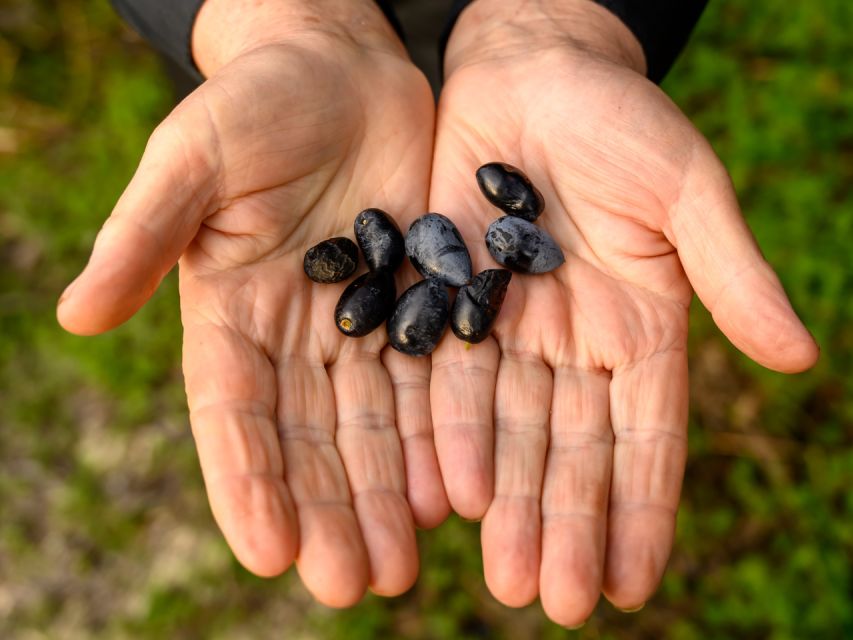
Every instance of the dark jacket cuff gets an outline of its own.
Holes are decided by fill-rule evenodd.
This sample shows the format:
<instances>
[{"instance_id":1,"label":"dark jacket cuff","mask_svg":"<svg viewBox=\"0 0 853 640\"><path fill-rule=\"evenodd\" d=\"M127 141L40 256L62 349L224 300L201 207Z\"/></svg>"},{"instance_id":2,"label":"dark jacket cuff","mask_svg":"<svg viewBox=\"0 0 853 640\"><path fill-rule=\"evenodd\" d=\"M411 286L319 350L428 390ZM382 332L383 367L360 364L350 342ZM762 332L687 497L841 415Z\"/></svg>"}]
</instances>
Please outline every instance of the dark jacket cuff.
<instances>
[{"instance_id":1,"label":"dark jacket cuff","mask_svg":"<svg viewBox=\"0 0 853 640\"><path fill-rule=\"evenodd\" d=\"M664 77L685 45L693 29L709 0L592 0L613 13L631 30L643 48L647 64L647 77L658 84ZM452 6L448 22L441 37L440 48L442 62L448 39L453 27L460 14L474 0L455 0Z\"/></svg>"},{"instance_id":2,"label":"dark jacket cuff","mask_svg":"<svg viewBox=\"0 0 853 640\"><path fill-rule=\"evenodd\" d=\"M200 83L203 79L192 57L191 44L191 37L194 21L204 0L111 0L116 11L126 22L155 48L173 60L186 72ZM376 0L377 4L382 10L397 33L402 38L402 29L391 7L390 0Z\"/></svg>"},{"instance_id":3,"label":"dark jacket cuff","mask_svg":"<svg viewBox=\"0 0 853 640\"><path fill-rule=\"evenodd\" d=\"M182 69L199 82L204 80L193 59L191 49L191 35L194 22L203 0L111 0L116 12L137 32L155 48L178 64Z\"/></svg>"},{"instance_id":4,"label":"dark jacket cuff","mask_svg":"<svg viewBox=\"0 0 853 640\"><path fill-rule=\"evenodd\" d=\"M647 76L655 83L661 82L686 44L690 35L709 0L593 0L598 4L608 9L623 21L639 41L644 51L647 65Z\"/></svg>"}]
</instances>

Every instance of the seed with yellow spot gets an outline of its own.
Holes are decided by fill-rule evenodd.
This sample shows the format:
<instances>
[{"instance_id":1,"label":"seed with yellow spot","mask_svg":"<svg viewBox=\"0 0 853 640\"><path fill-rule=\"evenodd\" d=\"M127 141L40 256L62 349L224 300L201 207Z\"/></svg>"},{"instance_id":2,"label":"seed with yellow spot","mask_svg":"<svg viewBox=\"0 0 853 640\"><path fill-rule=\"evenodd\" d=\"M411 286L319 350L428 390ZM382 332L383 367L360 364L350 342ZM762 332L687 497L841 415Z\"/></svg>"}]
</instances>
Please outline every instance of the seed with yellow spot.
<instances>
[{"instance_id":1,"label":"seed with yellow spot","mask_svg":"<svg viewBox=\"0 0 853 640\"><path fill-rule=\"evenodd\" d=\"M340 324L341 328L342 328L347 331L351 330L353 325L352 324L351 320L345 318L341 320Z\"/></svg>"}]
</instances>

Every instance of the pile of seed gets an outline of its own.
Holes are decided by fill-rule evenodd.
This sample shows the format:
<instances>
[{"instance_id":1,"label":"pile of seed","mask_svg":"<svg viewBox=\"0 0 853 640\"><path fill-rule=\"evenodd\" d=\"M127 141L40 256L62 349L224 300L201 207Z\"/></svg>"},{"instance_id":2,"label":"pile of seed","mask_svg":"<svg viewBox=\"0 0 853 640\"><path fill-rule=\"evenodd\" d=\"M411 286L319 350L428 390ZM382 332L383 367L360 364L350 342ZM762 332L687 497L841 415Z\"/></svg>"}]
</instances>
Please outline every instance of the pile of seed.
<instances>
[{"instance_id":1,"label":"pile of seed","mask_svg":"<svg viewBox=\"0 0 853 640\"><path fill-rule=\"evenodd\" d=\"M471 257L459 231L450 219L438 213L427 213L413 221L404 239L395 221L381 209L370 208L359 213L355 220L354 230L358 248L349 238L337 237L322 242L307 251L302 265L309 278L318 283L335 283L348 279L357 268L359 247L370 271L356 279L343 291L335 310L335 324L341 332L352 337L365 336L386 321L389 342L397 351L414 356L427 355L435 349L449 322L454 335L468 343L479 343L489 335L502 305L512 274L506 269L488 269L472 277ZM565 260L562 251L545 230L533 224L544 209L544 198L521 170L503 163L490 163L478 168L476 175L478 186L488 201L507 214L494 221L487 230L485 240L489 252L498 263L514 271L530 274L546 273L560 266ZM414 284L397 299L393 274L402 262L404 253L424 279ZM460 288L451 311L448 287Z\"/></svg>"}]
</instances>

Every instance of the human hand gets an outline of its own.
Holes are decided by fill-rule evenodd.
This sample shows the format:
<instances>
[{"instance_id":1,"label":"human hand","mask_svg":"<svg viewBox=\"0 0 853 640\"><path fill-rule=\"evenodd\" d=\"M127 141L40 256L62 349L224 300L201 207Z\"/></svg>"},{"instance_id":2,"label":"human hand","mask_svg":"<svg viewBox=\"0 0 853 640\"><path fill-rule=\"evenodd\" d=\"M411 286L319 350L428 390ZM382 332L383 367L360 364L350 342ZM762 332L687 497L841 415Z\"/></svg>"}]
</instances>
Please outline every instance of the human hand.
<instances>
[{"instance_id":1,"label":"human hand","mask_svg":"<svg viewBox=\"0 0 853 640\"><path fill-rule=\"evenodd\" d=\"M466 351L458 340L444 340L433 354L431 392L437 452L450 503L463 517L483 518L481 531L485 578L495 598L512 607L527 604L539 594L546 614L561 625L579 625L589 616L602 591L620 609L640 607L656 589L670 553L686 452L688 308L694 289L728 338L753 360L778 371L795 372L811 367L818 355L816 344L796 316L774 272L762 256L741 215L729 177L705 139L658 88L644 78L644 59L638 41L614 15L587 0L539 0L518 5L492 0L477 0L462 13L447 46L445 84L439 104L429 209L450 215L468 242L476 270L494 266L482 240L488 224L501 214L478 193L473 172L487 161L504 161L524 169L545 196L546 210L538 221L566 251L566 264L548 275L514 277L491 339Z\"/></svg>"},{"instance_id":2,"label":"human hand","mask_svg":"<svg viewBox=\"0 0 853 640\"><path fill-rule=\"evenodd\" d=\"M192 425L213 514L238 559L250 570L265 577L283 572L295 558L305 586L323 603L341 607L358 601L367 586L379 594L398 594L411 586L419 568L413 525L434 526L450 511L442 488L430 432L426 362L411 360L386 348L383 330L359 340L347 339L334 326L333 309L344 285L315 285L302 274L305 249L333 235L351 236L356 213L367 206L383 207L402 224L426 209L434 113L431 90L372 1L250 2L206 0L196 22L192 39L196 61L208 80L173 111L154 132L135 175L98 236L88 266L62 297L57 314L64 328L86 336L108 330L129 318L144 304L179 257L186 387Z\"/></svg>"}]
</instances>

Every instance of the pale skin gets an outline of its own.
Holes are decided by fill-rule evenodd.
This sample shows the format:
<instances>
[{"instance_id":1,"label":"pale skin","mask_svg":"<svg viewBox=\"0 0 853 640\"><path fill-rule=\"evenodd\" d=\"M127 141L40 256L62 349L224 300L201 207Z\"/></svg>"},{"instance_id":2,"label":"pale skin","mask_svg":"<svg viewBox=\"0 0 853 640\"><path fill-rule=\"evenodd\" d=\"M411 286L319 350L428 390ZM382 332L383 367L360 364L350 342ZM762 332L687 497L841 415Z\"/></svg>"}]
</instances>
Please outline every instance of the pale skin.
<instances>
[{"instance_id":1,"label":"pale skin","mask_svg":"<svg viewBox=\"0 0 853 640\"><path fill-rule=\"evenodd\" d=\"M433 106L427 85L372 2L254 2L251 10L222 0L207 0L193 33L194 56L208 81L173 112L153 135L136 174L97 240L88 267L62 297L58 312L61 325L78 334L97 334L125 321L144 303L179 257L184 366L191 419L213 514L240 562L259 575L281 574L294 560L305 585L319 601L332 606L353 605L367 589L390 596L411 587L419 569L413 529L441 523L451 507L465 518L481 519L485 579L495 598L513 607L539 598L549 618L571 627L586 620L602 592L619 608L637 608L654 593L670 551L686 451L687 389L687 311L694 289L732 343L757 362L782 372L800 371L813 365L818 352L742 219L729 178L706 141L658 88L644 79L643 50L617 18L587 0L507 2L478 0L462 13L449 43L433 146ZM493 337L469 350L448 333L430 360L402 357L387 346L383 331L359 340L346 339L333 328L332 310L343 285L313 285L300 271L303 251L326 237L351 234L356 212L375 205L394 213L402 229L428 208L453 218L469 245L476 270L494 267L481 239L498 212L478 194L473 175L479 165L496 159L523 167L546 197L541 221L567 253L566 264L550 275L514 277ZM398 278L398 291L414 277L407 271Z\"/></svg>"},{"instance_id":2,"label":"pale skin","mask_svg":"<svg viewBox=\"0 0 853 640\"><path fill-rule=\"evenodd\" d=\"M396 595L411 587L419 570L414 526L433 527L450 513L433 448L428 400L429 360L411 360L385 347L383 331L355 341L336 331L332 310L345 285L314 285L302 272L303 255L309 247L330 236L353 236L352 224L358 211L372 205L394 212L402 226L426 209L435 110L427 81L411 63L383 14L372 4L345 1L241 3L207 1L195 25L193 46L197 64L209 79L170 114L153 134L135 175L97 239L89 264L59 304L61 325L78 334L96 334L123 322L143 304L178 258L184 343L183 364L191 422L213 514L237 558L256 575L276 576L295 562L304 584L319 601L334 607L357 603L368 587L378 594Z\"/></svg>"},{"instance_id":3,"label":"pale skin","mask_svg":"<svg viewBox=\"0 0 853 640\"><path fill-rule=\"evenodd\" d=\"M571 627L586 620L602 592L619 608L636 609L651 596L661 577L671 548L686 453L687 393L687 313L694 289L725 334L747 355L767 367L792 373L810 367L819 355L814 341L794 313L777 277L762 257L742 217L728 176L706 141L667 97L644 77L644 54L632 34L609 12L586 0L507 2L479 0L461 15L447 49L444 86L439 105L429 207L453 217L469 243L477 269L489 268L491 260L479 237L498 213L470 186L472 174L480 164L497 159L525 168L546 198L546 209L539 221L566 251L566 264L547 276L515 276L492 338L468 352L449 339L434 352L431 384L437 453L450 502L456 511L469 518L483 518L481 533L486 582L497 600L519 607L539 597L549 618Z\"/></svg>"}]
</instances>

